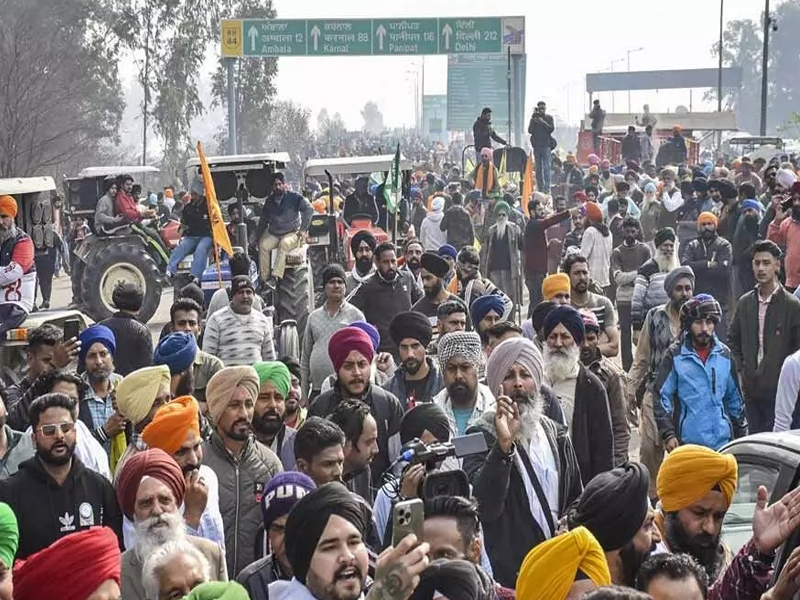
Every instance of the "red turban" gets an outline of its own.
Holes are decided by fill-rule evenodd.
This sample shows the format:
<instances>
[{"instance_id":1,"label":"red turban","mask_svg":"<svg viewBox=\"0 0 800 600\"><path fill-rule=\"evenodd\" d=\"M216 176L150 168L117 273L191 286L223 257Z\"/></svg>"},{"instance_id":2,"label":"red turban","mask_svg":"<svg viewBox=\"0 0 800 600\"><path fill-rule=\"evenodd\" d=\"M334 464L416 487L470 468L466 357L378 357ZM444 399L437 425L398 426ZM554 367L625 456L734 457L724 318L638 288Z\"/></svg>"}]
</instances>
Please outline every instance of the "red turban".
<instances>
[{"instance_id":1,"label":"red turban","mask_svg":"<svg viewBox=\"0 0 800 600\"><path fill-rule=\"evenodd\" d=\"M117 500L124 514L128 519L133 520L135 503L137 492L142 479L146 476L152 477L162 482L173 492L177 506L182 504L185 492L185 481L183 473L180 467L172 457L162 450L156 448L137 453L125 461L121 470L117 475L117 485L116 492Z\"/></svg>"},{"instance_id":2,"label":"red turban","mask_svg":"<svg viewBox=\"0 0 800 600\"><path fill-rule=\"evenodd\" d=\"M362 355L370 364L374 356L374 351L371 339L366 332L356 327L345 327L334 334L330 339L328 346L329 356L337 373L348 356L350 352L355 351Z\"/></svg>"},{"instance_id":3,"label":"red turban","mask_svg":"<svg viewBox=\"0 0 800 600\"><path fill-rule=\"evenodd\" d=\"M171 455L176 453L184 442L189 431L193 431L199 440L200 435L199 418L199 407L197 401L191 396L181 396L160 407L151 421L143 430L142 437L145 443L152 449L158 448Z\"/></svg>"},{"instance_id":4,"label":"red turban","mask_svg":"<svg viewBox=\"0 0 800 600\"><path fill-rule=\"evenodd\" d=\"M13 572L14 596L15 600L39 600L45 598L57 598L61 600L85 600L99 588L105 581L114 580L119 586L121 575L121 556L118 539L113 531L107 527L92 527L61 538L46 548L32 555L28 559L18 562Z\"/></svg>"},{"instance_id":5,"label":"red turban","mask_svg":"<svg viewBox=\"0 0 800 600\"><path fill-rule=\"evenodd\" d=\"M603 222L603 215L601 207L597 203L593 202L586 202L584 205L585 215L589 220L590 222L599 223Z\"/></svg>"}]
</instances>

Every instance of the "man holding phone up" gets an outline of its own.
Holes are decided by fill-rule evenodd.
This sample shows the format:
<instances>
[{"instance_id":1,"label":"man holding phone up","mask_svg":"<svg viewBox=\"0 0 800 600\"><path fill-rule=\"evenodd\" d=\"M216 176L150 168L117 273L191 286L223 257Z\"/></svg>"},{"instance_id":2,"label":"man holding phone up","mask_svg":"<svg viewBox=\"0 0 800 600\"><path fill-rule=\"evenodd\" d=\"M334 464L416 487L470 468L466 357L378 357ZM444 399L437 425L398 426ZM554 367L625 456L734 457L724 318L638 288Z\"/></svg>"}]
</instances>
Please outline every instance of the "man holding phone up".
<instances>
[{"instance_id":1,"label":"man holding phone up","mask_svg":"<svg viewBox=\"0 0 800 600\"><path fill-rule=\"evenodd\" d=\"M768 226L768 238L785 249L786 288L793 292L800 284L800 183L795 179L789 190L789 194L782 203L775 206L775 218ZM775 178L778 179L781 175L781 170Z\"/></svg>"}]
</instances>

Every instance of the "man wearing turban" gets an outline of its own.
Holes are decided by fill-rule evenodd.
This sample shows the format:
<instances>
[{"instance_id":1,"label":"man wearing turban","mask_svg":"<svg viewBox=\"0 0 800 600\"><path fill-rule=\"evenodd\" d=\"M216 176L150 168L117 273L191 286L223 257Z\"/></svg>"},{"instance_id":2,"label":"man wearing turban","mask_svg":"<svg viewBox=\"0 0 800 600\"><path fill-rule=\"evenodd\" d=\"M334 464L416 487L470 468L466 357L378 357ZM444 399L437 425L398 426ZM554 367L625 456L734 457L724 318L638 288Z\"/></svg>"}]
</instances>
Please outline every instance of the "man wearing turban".
<instances>
[{"instance_id":1,"label":"man wearing turban","mask_svg":"<svg viewBox=\"0 0 800 600\"><path fill-rule=\"evenodd\" d=\"M399 453L400 446L398 433L403 411L401 403L393 393L370 383L370 373L374 350L372 342L364 330L350 326L336 332L329 340L328 351L337 377L333 388L322 393L309 405L308 416L328 417L333 413L336 406L343 399L354 399L363 401L370 407L370 411L378 425L378 442L379 452L370 465L373 481L380 481L384 472Z\"/></svg>"},{"instance_id":2,"label":"man wearing turban","mask_svg":"<svg viewBox=\"0 0 800 600\"><path fill-rule=\"evenodd\" d=\"M522 564L517 582L516 593L517 600L564 600L581 597L586 593L599 587L611 585L611 577L602 547L586 527L578 527L571 531L554 538L532 549L525 558Z\"/></svg>"},{"instance_id":3,"label":"man wearing turban","mask_svg":"<svg viewBox=\"0 0 800 600\"><path fill-rule=\"evenodd\" d=\"M523 237L519 226L509 219L512 208L505 202L501 201L496 204L494 211L496 222L490 226L485 234L486 251L484 259L485 270L489 279L497 285L515 304L519 303L519 294L521 290L521 283L519 279L522 267L520 259Z\"/></svg>"},{"instance_id":4,"label":"man wearing turban","mask_svg":"<svg viewBox=\"0 0 800 600\"><path fill-rule=\"evenodd\" d=\"M368 553L364 542L369 522L368 509L339 482L330 482L307 494L292 508L285 525L285 541L286 553L295 577L284 592L284 598L357 600L362 597L368 569ZM373 590L404 589L411 590L417 585L419 575L427 565L428 544L423 542L416 547L417 539L408 535L402 542L379 557ZM327 549L321 552L321 540L325 540ZM273 587L282 582L270 584L270 597L272 597Z\"/></svg>"},{"instance_id":5,"label":"man wearing turban","mask_svg":"<svg viewBox=\"0 0 800 600\"><path fill-rule=\"evenodd\" d=\"M577 502L571 507L567 516L567 525L571 529L581 526L586 527L602 546L611 573L612 583L633 588L638 570L654 548L655 541L661 540L655 531L654 520L655 514L648 499L649 476L645 466L632 462L598 475L589 482Z\"/></svg>"},{"instance_id":6,"label":"man wearing turban","mask_svg":"<svg viewBox=\"0 0 800 600\"><path fill-rule=\"evenodd\" d=\"M16 200L11 195L0 195L0 273L0 335L4 336L8 330L18 327L26 318L34 306L36 287L36 269L34 259L35 247L30 237L15 225L18 209Z\"/></svg>"},{"instance_id":7,"label":"man wearing turban","mask_svg":"<svg viewBox=\"0 0 800 600\"><path fill-rule=\"evenodd\" d=\"M129 459L119 472L116 491L118 501L126 517L134 522L136 530L133 546L122 555L122 597L133 600L148 600L142 581L142 565L156 548L168 543L187 540L203 554L212 566L213 579L227 579L223 554L219 545L199 537L187 536L184 519L179 510L186 492L186 485L180 466L165 452L158 449L150 449L139 453Z\"/></svg>"},{"instance_id":8,"label":"man wearing turban","mask_svg":"<svg viewBox=\"0 0 800 600\"><path fill-rule=\"evenodd\" d=\"M161 338L154 352L153 363L157 365L164 365L168 367L171 379L170 386L170 391L173 396L190 395L194 392L194 365L198 350L196 338L192 332L176 331Z\"/></svg>"},{"instance_id":9,"label":"man wearing turban","mask_svg":"<svg viewBox=\"0 0 800 600\"><path fill-rule=\"evenodd\" d=\"M717 335L724 344L727 340L728 323L727 310L728 299L731 292L730 274L732 261L732 247L729 241L717 233L718 219L713 212L701 212L697 219L697 237L681 247L681 264L691 268L696 277L695 294L702 293L711 295L719 302L723 312L723 316L717 328Z\"/></svg>"},{"instance_id":10,"label":"man wearing turban","mask_svg":"<svg viewBox=\"0 0 800 600\"><path fill-rule=\"evenodd\" d=\"M424 295L412 306L411 310L425 315L434 327L437 322L437 310L439 305L450 300L458 300L458 296L449 292L444 284L450 269L446 260L434 252L426 251L421 257L421 278L423 286Z\"/></svg>"},{"instance_id":11,"label":"man wearing turban","mask_svg":"<svg viewBox=\"0 0 800 600\"><path fill-rule=\"evenodd\" d=\"M263 488L275 473L282 471L280 459L268 448L257 441L251 433L254 409L260 386L259 374L250 366L225 367L214 375L207 386L206 393L209 415L214 429L210 439L203 444L203 464L208 465L216 473L220 486L220 509L224 523L227 570L232 577L255 559L255 540L260 521L258 501Z\"/></svg>"},{"instance_id":12,"label":"man wearing turban","mask_svg":"<svg viewBox=\"0 0 800 600\"><path fill-rule=\"evenodd\" d=\"M260 387L254 410L252 428L257 440L264 445L268 447L280 458L285 470L293 470L295 466L294 442L296 430L285 425L286 403L291 387L291 377L288 367L282 362L257 362L253 366L259 377Z\"/></svg>"},{"instance_id":13,"label":"man wearing turban","mask_svg":"<svg viewBox=\"0 0 800 600\"><path fill-rule=\"evenodd\" d=\"M633 340L635 344L644 320L650 309L668 302L670 298L666 278L681 265L675 251L676 236L674 230L670 227L666 227L657 231L654 240L655 254L638 269L631 302L631 317L633 332ZM686 267L687 271L694 276L690 268Z\"/></svg>"},{"instance_id":14,"label":"man wearing turban","mask_svg":"<svg viewBox=\"0 0 800 600\"><path fill-rule=\"evenodd\" d=\"M571 306L559 306L551 311L544 320L543 331L545 340L544 353L544 379L560 400L580 468L581 478L585 484L596 475L613 468L613 435L607 394L600 380L580 362L580 348L585 336L585 326L580 313Z\"/></svg>"},{"instance_id":15,"label":"man wearing turban","mask_svg":"<svg viewBox=\"0 0 800 600\"><path fill-rule=\"evenodd\" d=\"M223 521L220 513L219 490L219 482L215 473L208 465L202 464L203 452L198 402L192 396L182 396L160 407L142 433L142 440L149 448L162 450L171 456L181 469L185 481L186 491L181 509L186 525L187 533L209 540L224 548L225 542Z\"/></svg>"},{"instance_id":16,"label":"man wearing turban","mask_svg":"<svg viewBox=\"0 0 800 600\"><path fill-rule=\"evenodd\" d=\"M121 598L121 574L120 551L117 538L113 531L107 527L93 527L65 536L22 562L18 562L13 572L14 586L14 599L19 600L41 600L45 598L57 598L61 600L86 600L90 598Z\"/></svg>"},{"instance_id":17,"label":"man wearing turban","mask_svg":"<svg viewBox=\"0 0 800 600\"><path fill-rule=\"evenodd\" d=\"M406 410L422 402L428 402L444 388L444 381L437 363L431 357L426 355L426 350L433 337L433 330L429 319L420 312L410 311L396 315L389 326L393 340L399 349L401 364L390 379L383 385L384 389L394 394ZM455 302L461 302L457 298Z\"/></svg>"},{"instance_id":18,"label":"man wearing turban","mask_svg":"<svg viewBox=\"0 0 800 600\"><path fill-rule=\"evenodd\" d=\"M479 419L483 413L495 406L494 396L488 387L478 382L478 370L483 366L484 356L481 339L475 331L448 333L440 338L437 352L442 370L445 387L433 398L433 402L441 407L448 416L454 435L463 435L467 427Z\"/></svg>"},{"instance_id":19,"label":"man wearing turban","mask_svg":"<svg viewBox=\"0 0 800 600\"><path fill-rule=\"evenodd\" d=\"M486 412L466 433L482 432L489 451L465 457L463 467L469 478L479 504L487 551L493 566L496 580L505 587L514 588L517 571L527 551L555 535L557 522L581 490L580 472L574 450L566 431L543 414L543 402L540 391L544 369L541 353L530 340L519 337L500 342L488 359L486 370L488 384L494 387L498 406Z\"/></svg>"},{"instance_id":20,"label":"man wearing turban","mask_svg":"<svg viewBox=\"0 0 800 600\"><path fill-rule=\"evenodd\" d=\"M544 301L548 301L557 304L570 304L570 299L571 287L569 275L565 273L554 273L544 278L541 287L541 295Z\"/></svg>"},{"instance_id":21,"label":"man wearing turban","mask_svg":"<svg viewBox=\"0 0 800 600\"><path fill-rule=\"evenodd\" d=\"M655 521L664 542L659 549L675 553L687 553L697 560L709 575L709 581L720 581L727 567L728 573L747 572L747 589L742 597L760 598L772 581L774 552L800 526L800 488L791 491L778 501L767 507L769 492L765 486L758 487L753 518L753 536L733 558L720 537L722 523L732 501L737 484L738 470L736 459L733 455L720 453L705 447L688 444L678 448L667 455L658 473L657 486L660 502Z\"/></svg>"},{"instance_id":22,"label":"man wearing turban","mask_svg":"<svg viewBox=\"0 0 800 600\"><path fill-rule=\"evenodd\" d=\"M350 241L350 248L354 263L352 271L346 275L345 283L346 287L346 293L351 293L359 284L364 282L374 271L374 265L373 258L377 242L374 236L367 230L360 230L354 235Z\"/></svg>"},{"instance_id":23,"label":"man wearing turban","mask_svg":"<svg viewBox=\"0 0 800 600\"><path fill-rule=\"evenodd\" d=\"M619 330L617 326L617 316L613 304L606 296L595 293L589 290L590 281L596 278L595 272L590 271L590 264L586 257L579 253L568 254L563 262L560 270L569 275L571 287L570 294L570 305L576 309L590 309L596 314L603 338L599 346L603 355L612 358L618 355L619 348Z\"/></svg>"},{"instance_id":24,"label":"man wearing turban","mask_svg":"<svg viewBox=\"0 0 800 600\"><path fill-rule=\"evenodd\" d=\"M470 310L471 321L474 329L479 335L485 345L488 341L486 333L488 329L504 319L505 306L502 297L496 294L485 294L475 299L472 303Z\"/></svg>"}]
</instances>

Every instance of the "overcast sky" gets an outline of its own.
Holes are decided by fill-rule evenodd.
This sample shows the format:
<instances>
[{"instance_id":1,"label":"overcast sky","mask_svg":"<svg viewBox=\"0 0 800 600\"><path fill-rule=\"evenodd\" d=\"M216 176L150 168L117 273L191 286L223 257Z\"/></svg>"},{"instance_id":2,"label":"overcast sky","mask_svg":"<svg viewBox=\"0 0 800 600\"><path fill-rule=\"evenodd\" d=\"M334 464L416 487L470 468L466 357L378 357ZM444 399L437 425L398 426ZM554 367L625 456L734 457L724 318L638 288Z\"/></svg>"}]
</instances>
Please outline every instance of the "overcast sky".
<instances>
[{"instance_id":1,"label":"overcast sky","mask_svg":"<svg viewBox=\"0 0 800 600\"><path fill-rule=\"evenodd\" d=\"M457 2L441 0L405 0L398 2L367 0L273 0L279 18L334 18L500 16L526 16L527 83L525 110L526 116L539 98L548 101L548 108L575 123L589 102L584 90L584 73L610 70L611 62L622 60L613 66L616 71L627 70L627 50L644 49L630 54L630 70L645 70L717 67L709 47L718 40L719 0L614 0L602 3L596 0L561 0L553 2L522 0L461 0ZM421 78L422 57L361 58L280 58L277 82L278 97L302 102L316 114L322 108L341 113L350 129L360 129L363 123L360 111L369 99L377 102L388 127L414 124L414 77ZM632 93L633 110L638 112L646 101L654 112L673 111L678 104L690 105L689 90ZM446 93L446 56L428 56L424 60L425 94ZM724 0L724 19L759 18L764 4L756 0ZM627 112L627 93L616 93L615 111ZM714 109L701 103L702 90L694 90L693 110ZM601 102L610 113L612 107L611 94L601 94Z\"/></svg>"}]
</instances>

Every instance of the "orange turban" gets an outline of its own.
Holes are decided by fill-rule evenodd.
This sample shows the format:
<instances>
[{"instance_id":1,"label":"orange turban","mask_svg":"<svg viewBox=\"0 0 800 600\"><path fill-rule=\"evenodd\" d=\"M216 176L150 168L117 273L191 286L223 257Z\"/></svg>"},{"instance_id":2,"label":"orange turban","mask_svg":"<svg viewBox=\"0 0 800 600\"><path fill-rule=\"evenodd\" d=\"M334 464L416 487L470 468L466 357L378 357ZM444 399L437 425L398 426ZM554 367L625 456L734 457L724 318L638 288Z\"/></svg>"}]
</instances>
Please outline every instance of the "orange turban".
<instances>
[{"instance_id":1,"label":"orange turban","mask_svg":"<svg viewBox=\"0 0 800 600\"><path fill-rule=\"evenodd\" d=\"M697 221L698 228L702 224L706 222L713 222L715 226L718 226L718 219L716 215L711 212L706 211L699 214Z\"/></svg>"},{"instance_id":2,"label":"orange turban","mask_svg":"<svg viewBox=\"0 0 800 600\"><path fill-rule=\"evenodd\" d=\"M199 406L196 400L191 396L182 396L162 406L158 409L153 419L145 428L142 433L143 441L151 448L158 448L171 455L175 454L180 448L190 431L194 432L199 439L200 434L199 419Z\"/></svg>"},{"instance_id":3,"label":"orange turban","mask_svg":"<svg viewBox=\"0 0 800 600\"><path fill-rule=\"evenodd\" d=\"M700 499L717 486L722 493L729 507L738 481L738 469L736 459L731 455L726 455L702 446L687 444L674 450L666 456L659 470L657 478L657 490L664 512L673 512L682 510Z\"/></svg>"},{"instance_id":4,"label":"orange turban","mask_svg":"<svg viewBox=\"0 0 800 600\"><path fill-rule=\"evenodd\" d=\"M8 217L16 218L18 212L18 208L16 200L12 196L8 195L0 195L0 214L4 215Z\"/></svg>"},{"instance_id":5,"label":"orange turban","mask_svg":"<svg viewBox=\"0 0 800 600\"><path fill-rule=\"evenodd\" d=\"M590 222L599 223L603 222L603 215L601 207L595 202L589 202L584 205L584 211L585 215L589 220Z\"/></svg>"},{"instance_id":6,"label":"orange turban","mask_svg":"<svg viewBox=\"0 0 800 600\"><path fill-rule=\"evenodd\" d=\"M559 293L570 293L571 286L569 276L565 273L556 273L546 277L543 281L542 286L542 293L544 300L549 301Z\"/></svg>"}]
</instances>

